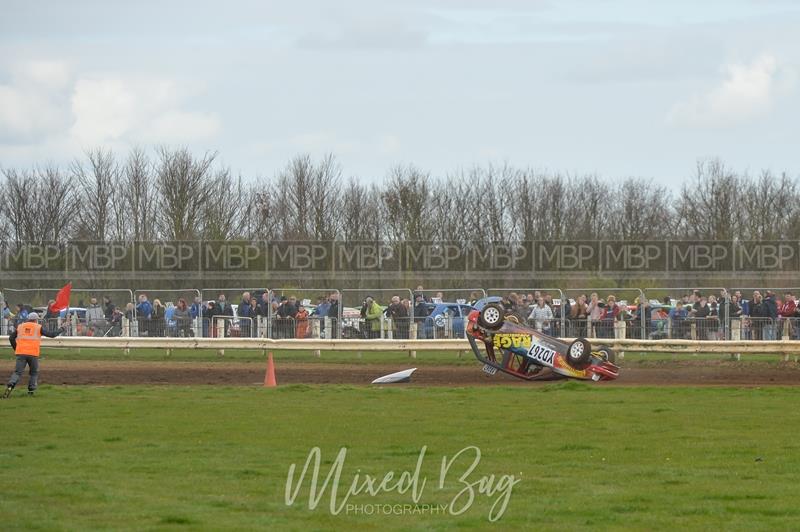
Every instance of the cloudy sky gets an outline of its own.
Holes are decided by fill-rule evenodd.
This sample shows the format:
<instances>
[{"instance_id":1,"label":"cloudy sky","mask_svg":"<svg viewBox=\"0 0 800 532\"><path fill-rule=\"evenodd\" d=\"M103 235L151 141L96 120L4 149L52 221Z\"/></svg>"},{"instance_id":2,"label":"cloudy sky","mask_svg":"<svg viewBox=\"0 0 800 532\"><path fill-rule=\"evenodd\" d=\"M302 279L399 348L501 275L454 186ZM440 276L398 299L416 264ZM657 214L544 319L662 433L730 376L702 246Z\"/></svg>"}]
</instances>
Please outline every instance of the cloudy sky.
<instances>
[{"instance_id":1,"label":"cloudy sky","mask_svg":"<svg viewBox=\"0 0 800 532\"><path fill-rule=\"evenodd\" d=\"M789 0L567 0L243 1L0 1L0 167L68 161L88 148L103 145L122 152L132 145L188 146L194 150L218 150L224 163L246 176L271 175L296 153L336 153L346 175L378 181L393 164L412 163L438 175L457 168L494 162L573 172L595 172L610 179L632 175L679 181L690 175L698 158L718 157L739 170L767 168L800 174L796 143L800 111L800 2Z\"/></svg>"}]
</instances>

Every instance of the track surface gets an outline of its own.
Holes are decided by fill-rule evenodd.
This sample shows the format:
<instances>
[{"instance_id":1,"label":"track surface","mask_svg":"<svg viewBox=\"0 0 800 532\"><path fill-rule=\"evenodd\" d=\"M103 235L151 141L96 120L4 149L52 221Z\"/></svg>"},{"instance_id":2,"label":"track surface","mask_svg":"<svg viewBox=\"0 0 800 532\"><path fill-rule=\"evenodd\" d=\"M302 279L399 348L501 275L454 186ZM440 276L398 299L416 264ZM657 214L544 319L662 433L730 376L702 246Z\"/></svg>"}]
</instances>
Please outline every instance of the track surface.
<instances>
[{"instance_id":1,"label":"track surface","mask_svg":"<svg viewBox=\"0 0 800 532\"><path fill-rule=\"evenodd\" d=\"M55 385L93 385L156 384L189 385L205 384L218 385L257 385L263 383L266 364L250 362L194 362L76 361L42 360L40 382ZM741 386L800 385L800 364L794 363L673 361L657 363L623 365L619 379L612 382L596 383L601 386L672 385L730 385ZM278 384L336 384L367 385L377 377L414 366L394 364L380 365L375 364L307 363L278 362L276 366ZM542 384L525 382L503 374L492 376L484 374L477 363L473 366L420 366L413 377L412 384L424 386L537 385ZM0 365L0 370L12 373L13 363ZM27 384L27 376L22 380Z\"/></svg>"}]
</instances>

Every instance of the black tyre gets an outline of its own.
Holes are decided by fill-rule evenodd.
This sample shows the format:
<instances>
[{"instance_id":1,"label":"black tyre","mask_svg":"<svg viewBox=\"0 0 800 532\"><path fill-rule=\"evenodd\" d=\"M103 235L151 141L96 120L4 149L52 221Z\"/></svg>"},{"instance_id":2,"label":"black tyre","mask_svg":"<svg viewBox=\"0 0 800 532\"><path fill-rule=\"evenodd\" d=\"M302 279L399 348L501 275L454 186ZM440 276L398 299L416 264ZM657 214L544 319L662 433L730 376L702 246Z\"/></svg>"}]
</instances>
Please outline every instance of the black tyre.
<instances>
[{"instance_id":1,"label":"black tyre","mask_svg":"<svg viewBox=\"0 0 800 532\"><path fill-rule=\"evenodd\" d=\"M596 351L601 352L605 360L613 364L616 364L616 352L612 349L608 347L601 347Z\"/></svg>"},{"instance_id":2,"label":"black tyre","mask_svg":"<svg viewBox=\"0 0 800 532\"><path fill-rule=\"evenodd\" d=\"M498 303L489 303L481 309L478 318L478 324L482 327L489 330L498 330L502 325L505 318L505 310L503 306Z\"/></svg>"},{"instance_id":3,"label":"black tyre","mask_svg":"<svg viewBox=\"0 0 800 532\"><path fill-rule=\"evenodd\" d=\"M572 342L567 350L566 357L565 357L570 366L576 369L582 369L589 365L591 358L591 344L586 339L580 338Z\"/></svg>"}]
</instances>

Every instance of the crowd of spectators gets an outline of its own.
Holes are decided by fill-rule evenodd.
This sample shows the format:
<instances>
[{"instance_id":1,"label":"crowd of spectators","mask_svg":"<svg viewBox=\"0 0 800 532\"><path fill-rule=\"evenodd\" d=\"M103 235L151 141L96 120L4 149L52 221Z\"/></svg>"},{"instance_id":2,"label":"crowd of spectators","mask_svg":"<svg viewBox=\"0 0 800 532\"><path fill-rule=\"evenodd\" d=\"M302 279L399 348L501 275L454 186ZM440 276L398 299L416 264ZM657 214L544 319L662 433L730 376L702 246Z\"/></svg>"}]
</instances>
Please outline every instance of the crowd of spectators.
<instances>
[{"instance_id":1,"label":"crowd of spectators","mask_svg":"<svg viewBox=\"0 0 800 532\"><path fill-rule=\"evenodd\" d=\"M736 330L740 339L766 340L778 339L787 333L792 339L800 336L800 308L793 292L787 290L781 297L772 290L754 290L749 300L738 290L732 293L722 288L718 294L704 294L699 290L688 291L677 298L665 297L662 302L642 301L637 297L630 301L619 302L614 294L601 299L597 293L581 294L576 297L554 300L551 294L536 291L525 295L512 292L502 298L506 311L537 330L556 336L562 335L562 315L565 329L563 336L576 337L590 336L604 338L614 337L618 328L623 327L626 338L642 338L642 319L644 319L644 337L652 339L664 338L713 340L732 339Z\"/></svg>"},{"instance_id":2,"label":"crowd of spectators","mask_svg":"<svg viewBox=\"0 0 800 532\"><path fill-rule=\"evenodd\" d=\"M196 296L191 303L182 297L164 303L158 298L150 300L147 294L138 294L136 303L130 302L120 308L107 296L100 301L93 296L86 306L81 300L74 310L51 312L52 299L45 307L34 308L24 302L11 307L7 301L3 301L2 318L12 327L25 320L30 312L37 310L48 327L57 327L64 323L72 335L101 336L118 336L124 334L143 336L213 337L224 336L291 338L306 338L312 336L312 322L318 321L320 337L378 338L390 336L400 339L409 338L411 322L421 331L433 306L444 301L445 295L438 291L431 297L419 285L410 300L394 293L383 306L371 295L364 298L357 316L350 316L340 323L341 311L338 291L319 295L314 305L309 300L301 301L293 294L281 295L263 290L242 293L238 306L231 304L223 292L216 299L205 301ZM716 293L704 293L700 290L692 290L675 297L665 297L662 301L619 300L614 294L600 298L598 293L585 293L572 297L555 298L548 292L508 293L502 299L506 312L539 331L556 336L612 338L623 328L627 338L660 338L717 340L734 338L761 340L779 339L785 335L795 339L800 338L800 307L792 290L779 294L771 290L754 290L748 299L738 290L731 292L723 289ZM471 305L483 296L481 292L472 292L469 298L459 302ZM262 330L266 325L269 316L270 331Z\"/></svg>"}]
</instances>

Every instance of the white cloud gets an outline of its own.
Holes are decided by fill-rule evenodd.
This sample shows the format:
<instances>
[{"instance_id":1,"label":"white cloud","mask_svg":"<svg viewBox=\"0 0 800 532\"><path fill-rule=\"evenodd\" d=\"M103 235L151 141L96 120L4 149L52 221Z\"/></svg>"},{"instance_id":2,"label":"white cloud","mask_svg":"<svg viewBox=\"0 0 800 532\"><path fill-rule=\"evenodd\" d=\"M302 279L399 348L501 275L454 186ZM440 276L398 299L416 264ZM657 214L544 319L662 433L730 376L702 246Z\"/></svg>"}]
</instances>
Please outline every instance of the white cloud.
<instances>
[{"instance_id":1,"label":"white cloud","mask_svg":"<svg viewBox=\"0 0 800 532\"><path fill-rule=\"evenodd\" d=\"M115 78L97 79L81 79L76 84L72 100L72 110L75 117L75 122L70 132L75 139L84 144L92 145L121 139L139 142L184 142L211 137L219 130L219 122L215 116L205 113L184 111L179 109L181 94L176 84L167 80L139 80Z\"/></svg>"},{"instance_id":2,"label":"white cloud","mask_svg":"<svg viewBox=\"0 0 800 532\"><path fill-rule=\"evenodd\" d=\"M38 60L16 63L8 66L9 82L0 85L0 145L10 146L41 145L70 145L79 148L100 145L123 145L127 143L184 143L212 137L219 131L220 125L216 115L184 109L183 103L188 95L174 80L113 75L78 76L70 68L69 64L60 61Z\"/></svg>"},{"instance_id":3,"label":"white cloud","mask_svg":"<svg viewBox=\"0 0 800 532\"><path fill-rule=\"evenodd\" d=\"M773 55L764 54L749 64L734 63L726 65L723 69L725 77L720 83L703 94L696 95L685 101L675 104L667 116L667 122L671 124L707 127L724 126L745 122L767 115L771 110L777 97L781 92L794 90L792 70L780 64Z\"/></svg>"},{"instance_id":4,"label":"white cloud","mask_svg":"<svg viewBox=\"0 0 800 532\"><path fill-rule=\"evenodd\" d=\"M69 69L66 63L51 61L39 61L16 64L9 69L11 74L9 83L4 85L0 84L0 142L19 144L33 139L45 137L68 126L70 118L66 104L68 97Z\"/></svg>"}]
</instances>

